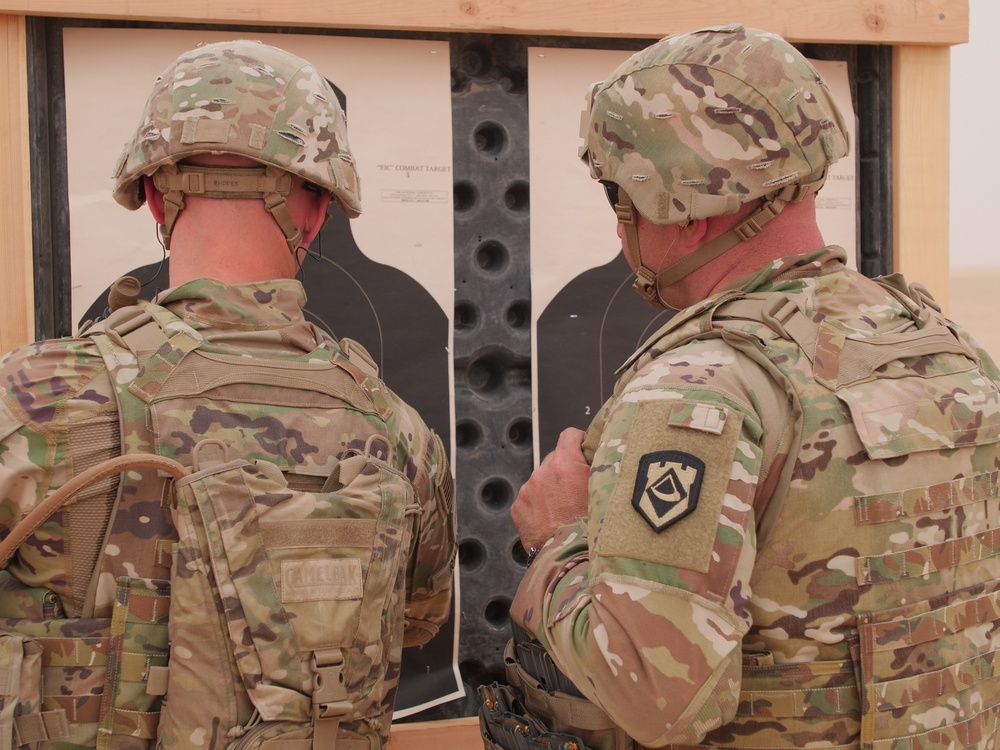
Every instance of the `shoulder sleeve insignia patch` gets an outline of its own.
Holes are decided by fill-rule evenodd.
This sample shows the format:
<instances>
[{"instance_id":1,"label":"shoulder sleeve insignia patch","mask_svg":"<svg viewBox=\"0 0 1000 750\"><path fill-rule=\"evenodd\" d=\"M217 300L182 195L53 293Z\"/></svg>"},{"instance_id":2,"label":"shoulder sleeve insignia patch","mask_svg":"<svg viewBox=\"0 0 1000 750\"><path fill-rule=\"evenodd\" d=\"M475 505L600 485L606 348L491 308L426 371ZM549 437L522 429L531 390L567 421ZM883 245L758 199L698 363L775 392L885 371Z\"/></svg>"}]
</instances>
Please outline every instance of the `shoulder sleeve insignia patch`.
<instances>
[{"instance_id":1,"label":"shoulder sleeve insignia patch","mask_svg":"<svg viewBox=\"0 0 1000 750\"><path fill-rule=\"evenodd\" d=\"M611 470L590 481L602 483L597 498L607 504L603 516L591 515L594 556L607 559L618 557L703 573L709 571L719 534L720 516L729 487L742 430L742 412L717 402L681 401L654 398L637 402L631 415L623 413L617 434L627 434L623 447L602 442L598 454Z\"/></svg>"},{"instance_id":2,"label":"shoulder sleeve insignia patch","mask_svg":"<svg viewBox=\"0 0 1000 750\"><path fill-rule=\"evenodd\" d=\"M645 454L641 457L632 496L632 506L657 534L689 514L697 507L705 470L704 461L690 454L677 451L663 451Z\"/></svg>"}]
</instances>

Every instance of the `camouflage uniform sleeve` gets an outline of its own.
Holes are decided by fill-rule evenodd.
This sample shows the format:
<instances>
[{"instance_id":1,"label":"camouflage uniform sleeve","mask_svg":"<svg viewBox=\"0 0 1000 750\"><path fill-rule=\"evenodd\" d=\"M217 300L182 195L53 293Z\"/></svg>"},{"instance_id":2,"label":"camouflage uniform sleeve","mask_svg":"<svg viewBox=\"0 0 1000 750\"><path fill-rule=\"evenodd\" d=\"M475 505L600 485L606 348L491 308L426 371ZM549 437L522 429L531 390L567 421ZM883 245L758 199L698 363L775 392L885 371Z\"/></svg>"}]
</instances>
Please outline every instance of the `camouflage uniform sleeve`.
<instances>
[{"instance_id":1,"label":"camouflage uniform sleeve","mask_svg":"<svg viewBox=\"0 0 1000 750\"><path fill-rule=\"evenodd\" d=\"M752 623L746 605L756 549L752 504L761 468L762 428L746 386L742 384L735 352L717 339L667 353L645 365L609 405L591 468L589 518L563 526L541 551L518 590L510 613L544 644L560 669L626 732L644 746L696 743L710 730L732 719L737 706L741 675L741 642Z\"/></svg>"},{"instance_id":2,"label":"camouflage uniform sleeve","mask_svg":"<svg viewBox=\"0 0 1000 750\"><path fill-rule=\"evenodd\" d=\"M404 469L411 479L419 509L419 518L411 545L407 571L404 647L423 645L434 636L450 614L454 567L457 551L457 521L454 499L454 483L447 453L439 436L427 427L415 410L393 396L396 401L395 411L400 439L407 447L409 458Z\"/></svg>"},{"instance_id":3,"label":"camouflage uniform sleeve","mask_svg":"<svg viewBox=\"0 0 1000 750\"><path fill-rule=\"evenodd\" d=\"M118 451L117 420L113 393L101 358L92 343L78 340L61 340L35 343L10 352L0 363L0 534L6 536L22 517L74 474L77 466ZM61 549L63 543L57 515L21 547L19 558L11 564L11 571L26 584L60 590L65 572L39 563ZM101 441L97 436L105 434L114 438Z\"/></svg>"},{"instance_id":4,"label":"camouflage uniform sleeve","mask_svg":"<svg viewBox=\"0 0 1000 750\"><path fill-rule=\"evenodd\" d=\"M0 368L3 389L0 393L0 535L6 537L21 518L35 506L47 494L48 480L44 467L51 463L51 450L42 434L28 425L29 419L22 404L31 410L31 404L22 395L22 385L28 377L21 366L28 353L24 350L16 350L6 356Z\"/></svg>"}]
</instances>

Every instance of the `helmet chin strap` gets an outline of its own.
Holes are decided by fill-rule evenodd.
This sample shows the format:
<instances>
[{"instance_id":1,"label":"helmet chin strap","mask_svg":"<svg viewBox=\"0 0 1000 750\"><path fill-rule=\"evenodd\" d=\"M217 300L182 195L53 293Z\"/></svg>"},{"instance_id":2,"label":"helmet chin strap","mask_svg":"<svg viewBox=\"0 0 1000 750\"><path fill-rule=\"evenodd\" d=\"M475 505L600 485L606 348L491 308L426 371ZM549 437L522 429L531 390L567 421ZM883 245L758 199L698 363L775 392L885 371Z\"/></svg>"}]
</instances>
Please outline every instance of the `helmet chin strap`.
<instances>
[{"instance_id":1,"label":"helmet chin strap","mask_svg":"<svg viewBox=\"0 0 1000 750\"><path fill-rule=\"evenodd\" d=\"M680 308L673 307L660 296L658 281L663 272L658 273L644 265L642 261L636 222L636 210L628 194L623 190L619 190L619 201L615 207L616 213L619 223L623 225L626 237L626 247L635 270L636 277L632 288L648 303L654 307L676 311Z\"/></svg>"},{"instance_id":2,"label":"helmet chin strap","mask_svg":"<svg viewBox=\"0 0 1000 750\"><path fill-rule=\"evenodd\" d=\"M765 197L761 206L737 226L703 245L687 256L657 273L644 265L641 258L636 222L636 209L626 191L619 189L619 201L615 208L618 220L624 227L628 252L636 270L635 291L652 306L674 310L678 309L665 302L659 292L660 288L670 287L731 249L740 242L748 240L760 233L763 227L781 213L786 204L800 201L817 192L825 180L825 171L818 179L787 186Z\"/></svg>"},{"instance_id":3,"label":"helmet chin strap","mask_svg":"<svg viewBox=\"0 0 1000 750\"><path fill-rule=\"evenodd\" d=\"M626 240L626 248L631 260L631 264L635 269L636 278L633 284L633 289L650 304L654 306L662 306L662 300L660 300L656 282L656 273L645 266L642 262L636 223L636 210L629 195L623 190L619 189L619 196L615 209L618 222L624 228Z\"/></svg>"},{"instance_id":4,"label":"helmet chin strap","mask_svg":"<svg viewBox=\"0 0 1000 750\"><path fill-rule=\"evenodd\" d=\"M292 174L271 165L256 167L226 167L202 166L178 163L165 165L153 174L154 185L164 196L164 223L159 226L165 249L169 250L171 237L176 221L184 207L184 195L214 198L257 198L264 201L266 210L272 215L282 232L290 251L294 255L302 240L303 230L296 226L287 207L286 199L292 188Z\"/></svg>"}]
</instances>

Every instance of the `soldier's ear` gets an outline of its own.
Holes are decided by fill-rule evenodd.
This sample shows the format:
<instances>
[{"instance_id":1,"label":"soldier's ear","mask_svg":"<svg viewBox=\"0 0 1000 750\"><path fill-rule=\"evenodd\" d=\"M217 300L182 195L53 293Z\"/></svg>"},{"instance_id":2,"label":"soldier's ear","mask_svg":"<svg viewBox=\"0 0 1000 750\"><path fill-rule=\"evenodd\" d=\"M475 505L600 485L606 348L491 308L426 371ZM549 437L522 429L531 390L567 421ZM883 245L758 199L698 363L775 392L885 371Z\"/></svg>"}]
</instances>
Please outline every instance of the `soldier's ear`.
<instances>
[{"instance_id":1,"label":"soldier's ear","mask_svg":"<svg viewBox=\"0 0 1000 750\"><path fill-rule=\"evenodd\" d=\"M158 224L162 225L165 219L164 202L162 193L154 186L152 177L148 176L142 176L142 182L147 204L153 217Z\"/></svg>"},{"instance_id":2,"label":"soldier's ear","mask_svg":"<svg viewBox=\"0 0 1000 750\"><path fill-rule=\"evenodd\" d=\"M706 238L708 231L709 221L705 219L693 219L685 222L680 228L680 235L682 244L691 247L697 247L706 242Z\"/></svg>"},{"instance_id":3,"label":"soldier's ear","mask_svg":"<svg viewBox=\"0 0 1000 750\"><path fill-rule=\"evenodd\" d=\"M328 219L328 213L329 207L332 197L329 192L323 191L322 193L316 194L310 194L310 199L307 220L303 228L303 244L307 247L319 233L325 225Z\"/></svg>"}]
</instances>

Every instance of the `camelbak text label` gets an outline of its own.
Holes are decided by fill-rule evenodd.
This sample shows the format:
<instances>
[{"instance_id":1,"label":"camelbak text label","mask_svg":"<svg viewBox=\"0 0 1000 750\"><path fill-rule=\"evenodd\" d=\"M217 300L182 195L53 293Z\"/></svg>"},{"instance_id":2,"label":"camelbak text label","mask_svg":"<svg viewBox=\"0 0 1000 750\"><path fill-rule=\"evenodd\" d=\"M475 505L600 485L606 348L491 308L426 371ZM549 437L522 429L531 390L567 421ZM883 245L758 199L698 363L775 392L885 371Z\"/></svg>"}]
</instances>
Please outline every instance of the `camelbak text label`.
<instances>
[{"instance_id":1,"label":"camelbak text label","mask_svg":"<svg viewBox=\"0 0 1000 750\"><path fill-rule=\"evenodd\" d=\"M282 602L293 602L362 599L362 573L360 560L354 558L329 560L287 560L281 562Z\"/></svg>"}]
</instances>

